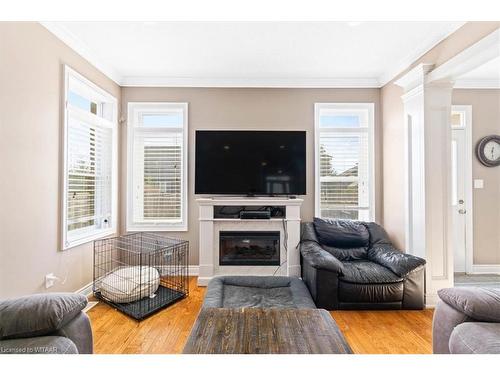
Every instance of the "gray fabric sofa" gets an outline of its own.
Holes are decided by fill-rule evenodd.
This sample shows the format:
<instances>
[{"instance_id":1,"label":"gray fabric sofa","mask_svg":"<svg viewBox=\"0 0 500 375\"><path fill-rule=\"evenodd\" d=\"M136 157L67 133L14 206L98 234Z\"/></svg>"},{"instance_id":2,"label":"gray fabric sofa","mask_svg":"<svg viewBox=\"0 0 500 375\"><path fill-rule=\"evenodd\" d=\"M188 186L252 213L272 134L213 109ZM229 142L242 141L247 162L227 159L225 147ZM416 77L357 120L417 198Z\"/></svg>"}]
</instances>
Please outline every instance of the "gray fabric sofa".
<instances>
[{"instance_id":1,"label":"gray fabric sofa","mask_svg":"<svg viewBox=\"0 0 500 375\"><path fill-rule=\"evenodd\" d=\"M300 247L302 272L302 278L306 284L317 306L328 310L345 309L424 309L424 282L425 260L402 252L394 247L384 229L376 223L347 220L333 220L314 218L314 223L303 223Z\"/></svg>"},{"instance_id":2,"label":"gray fabric sofa","mask_svg":"<svg viewBox=\"0 0 500 375\"><path fill-rule=\"evenodd\" d=\"M302 281L298 278L278 276L220 276L214 278L209 282L205 296L203 308L238 308L243 307L266 308L316 308L308 290Z\"/></svg>"},{"instance_id":3,"label":"gray fabric sofa","mask_svg":"<svg viewBox=\"0 0 500 375\"><path fill-rule=\"evenodd\" d=\"M477 287L445 288L437 292L440 298L435 310L433 320L433 353L438 354L500 354L500 289Z\"/></svg>"},{"instance_id":4,"label":"gray fabric sofa","mask_svg":"<svg viewBox=\"0 0 500 375\"><path fill-rule=\"evenodd\" d=\"M71 293L53 293L49 294L37 294L29 296L4 300L0 300L0 354L91 354L93 350L93 342L91 326L88 316L82 310L87 306L87 298L83 295Z\"/></svg>"}]
</instances>

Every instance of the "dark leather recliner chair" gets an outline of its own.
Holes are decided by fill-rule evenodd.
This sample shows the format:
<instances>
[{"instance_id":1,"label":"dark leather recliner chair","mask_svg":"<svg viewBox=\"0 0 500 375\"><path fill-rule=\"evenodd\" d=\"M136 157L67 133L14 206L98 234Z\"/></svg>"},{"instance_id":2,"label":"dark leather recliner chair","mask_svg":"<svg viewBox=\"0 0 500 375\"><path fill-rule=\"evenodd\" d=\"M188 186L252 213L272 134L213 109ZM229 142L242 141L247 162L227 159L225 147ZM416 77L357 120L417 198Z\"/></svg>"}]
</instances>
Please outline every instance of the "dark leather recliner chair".
<instances>
[{"instance_id":1,"label":"dark leather recliner chair","mask_svg":"<svg viewBox=\"0 0 500 375\"><path fill-rule=\"evenodd\" d=\"M303 223L300 247L302 271L302 278L309 290L317 307L331 310L340 309L423 309L425 304L424 299L424 282L425 260L402 252L394 248L384 229L376 223L345 220L332 220L315 218L313 223Z\"/></svg>"}]
</instances>

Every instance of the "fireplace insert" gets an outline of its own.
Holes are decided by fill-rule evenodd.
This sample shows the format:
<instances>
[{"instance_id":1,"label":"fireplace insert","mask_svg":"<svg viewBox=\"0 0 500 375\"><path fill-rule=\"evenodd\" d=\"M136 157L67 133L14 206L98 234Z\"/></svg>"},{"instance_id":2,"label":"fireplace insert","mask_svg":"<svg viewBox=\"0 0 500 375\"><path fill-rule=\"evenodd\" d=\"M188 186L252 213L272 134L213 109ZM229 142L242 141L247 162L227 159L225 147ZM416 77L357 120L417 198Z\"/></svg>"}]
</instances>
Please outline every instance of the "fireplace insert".
<instances>
[{"instance_id":1,"label":"fireplace insert","mask_svg":"<svg viewBox=\"0 0 500 375\"><path fill-rule=\"evenodd\" d=\"M280 231L222 231L219 234L219 265L263 266L280 266Z\"/></svg>"}]
</instances>

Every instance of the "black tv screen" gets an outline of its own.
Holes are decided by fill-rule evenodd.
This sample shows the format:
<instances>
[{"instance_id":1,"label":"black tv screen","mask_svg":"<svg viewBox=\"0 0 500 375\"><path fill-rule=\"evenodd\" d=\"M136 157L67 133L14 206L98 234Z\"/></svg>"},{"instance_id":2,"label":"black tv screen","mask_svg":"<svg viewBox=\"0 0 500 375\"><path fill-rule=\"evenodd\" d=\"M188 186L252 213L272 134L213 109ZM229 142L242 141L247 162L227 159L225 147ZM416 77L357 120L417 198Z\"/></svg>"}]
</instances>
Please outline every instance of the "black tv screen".
<instances>
[{"instance_id":1,"label":"black tv screen","mask_svg":"<svg viewBox=\"0 0 500 375\"><path fill-rule=\"evenodd\" d=\"M306 131L196 131L195 164L195 194L257 195L268 196L277 195L306 195Z\"/></svg>"}]
</instances>

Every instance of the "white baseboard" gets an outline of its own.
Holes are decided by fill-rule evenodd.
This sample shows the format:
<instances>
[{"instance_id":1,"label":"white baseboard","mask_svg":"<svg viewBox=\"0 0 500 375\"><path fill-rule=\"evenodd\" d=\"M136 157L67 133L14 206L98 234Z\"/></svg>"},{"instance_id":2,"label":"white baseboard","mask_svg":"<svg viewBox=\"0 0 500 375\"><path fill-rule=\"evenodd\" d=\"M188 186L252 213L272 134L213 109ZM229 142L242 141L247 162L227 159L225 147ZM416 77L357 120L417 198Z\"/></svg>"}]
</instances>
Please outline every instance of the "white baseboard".
<instances>
[{"instance_id":1,"label":"white baseboard","mask_svg":"<svg viewBox=\"0 0 500 375\"><path fill-rule=\"evenodd\" d=\"M188 269L189 275L190 276L198 276L199 274L199 266L197 265L189 265Z\"/></svg>"},{"instance_id":2,"label":"white baseboard","mask_svg":"<svg viewBox=\"0 0 500 375\"><path fill-rule=\"evenodd\" d=\"M439 296L436 294L426 293L425 298L425 308L434 308L439 300Z\"/></svg>"},{"instance_id":3,"label":"white baseboard","mask_svg":"<svg viewBox=\"0 0 500 375\"><path fill-rule=\"evenodd\" d=\"M472 267L472 273L475 274L500 274L500 264L474 264Z\"/></svg>"},{"instance_id":4,"label":"white baseboard","mask_svg":"<svg viewBox=\"0 0 500 375\"><path fill-rule=\"evenodd\" d=\"M82 311L86 313L91 309L96 306L99 302L100 301L89 301L87 305Z\"/></svg>"}]
</instances>

